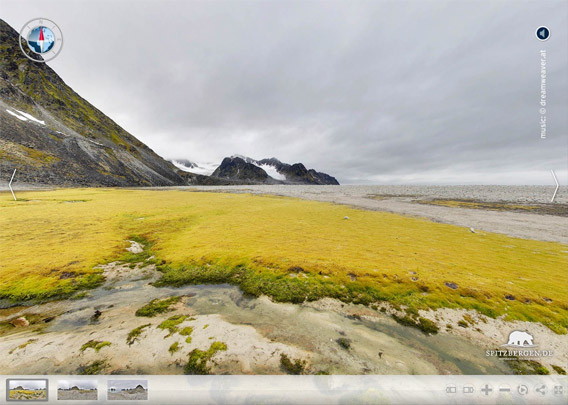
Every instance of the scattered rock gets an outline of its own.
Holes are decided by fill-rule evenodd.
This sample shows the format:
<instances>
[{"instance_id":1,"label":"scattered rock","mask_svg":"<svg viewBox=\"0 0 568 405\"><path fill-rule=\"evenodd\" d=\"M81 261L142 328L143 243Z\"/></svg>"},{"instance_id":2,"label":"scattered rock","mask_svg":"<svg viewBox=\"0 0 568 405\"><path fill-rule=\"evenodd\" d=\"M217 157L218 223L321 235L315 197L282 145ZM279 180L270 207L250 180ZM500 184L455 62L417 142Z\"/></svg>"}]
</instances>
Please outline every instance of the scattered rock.
<instances>
[{"instance_id":1,"label":"scattered rock","mask_svg":"<svg viewBox=\"0 0 568 405\"><path fill-rule=\"evenodd\" d=\"M515 297L514 296L510 294L506 294L505 297L505 299L512 301L516 300L515 299Z\"/></svg>"},{"instance_id":2,"label":"scattered rock","mask_svg":"<svg viewBox=\"0 0 568 405\"><path fill-rule=\"evenodd\" d=\"M545 297L543 297L543 300L548 303L552 302L552 299Z\"/></svg>"},{"instance_id":3,"label":"scattered rock","mask_svg":"<svg viewBox=\"0 0 568 405\"><path fill-rule=\"evenodd\" d=\"M97 321L100 317L102 314L102 312L98 310L95 310L95 311L92 317L91 316L91 321Z\"/></svg>"},{"instance_id":4,"label":"scattered rock","mask_svg":"<svg viewBox=\"0 0 568 405\"><path fill-rule=\"evenodd\" d=\"M49 316L51 317L47 317L41 320L43 321L41 322L48 323L55 319L55 316Z\"/></svg>"},{"instance_id":5,"label":"scattered rock","mask_svg":"<svg viewBox=\"0 0 568 405\"><path fill-rule=\"evenodd\" d=\"M64 279L74 278L78 275L74 272L62 272L59 277L59 279L63 280Z\"/></svg>"},{"instance_id":6,"label":"scattered rock","mask_svg":"<svg viewBox=\"0 0 568 405\"><path fill-rule=\"evenodd\" d=\"M344 217L345 220L349 220L350 218L347 216Z\"/></svg>"},{"instance_id":7,"label":"scattered rock","mask_svg":"<svg viewBox=\"0 0 568 405\"><path fill-rule=\"evenodd\" d=\"M348 273L348 275L351 281L356 281L357 279L357 278L356 274L352 273Z\"/></svg>"},{"instance_id":8,"label":"scattered rock","mask_svg":"<svg viewBox=\"0 0 568 405\"><path fill-rule=\"evenodd\" d=\"M18 327L25 327L29 326L29 321L23 316L21 317L19 317L10 322L13 326Z\"/></svg>"},{"instance_id":9,"label":"scattered rock","mask_svg":"<svg viewBox=\"0 0 568 405\"><path fill-rule=\"evenodd\" d=\"M299 273L304 271L304 269L302 267L298 266L293 266L288 269L289 272L294 272Z\"/></svg>"},{"instance_id":10,"label":"scattered rock","mask_svg":"<svg viewBox=\"0 0 568 405\"><path fill-rule=\"evenodd\" d=\"M131 246L128 248L126 250L134 254L138 254L143 252L143 248L142 245L137 242L133 241L130 240Z\"/></svg>"},{"instance_id":11,"label":"scattered rock","mask_svg":"<svg viewBox=\"0 0 568 405\"><path fill-rule=\"evenodd\" d=\"M469 228L469 229L472 233L476 233L474 229L475 228Z\"/></svg>"},{"instance_id":12,"label":"scattered rock","mask_svg":"<svg viewBox=\"0 0 568 405\"><path fill-rule=\"evenodd\" d=\"M414 282L418 281L418 277L411 277L411 280Z\"/></svg>"},{"instance_id":13,"label":"scattered rock","mask_svg":"<svg viewBox=\"0 0 568 405\"><path fill-rule=\"evenodd\" d=\"M455 290L456 288L457 290L458 286L456 283L452 282L445 282L444 284L448 287Z\"/></svg>"}]
</instances>

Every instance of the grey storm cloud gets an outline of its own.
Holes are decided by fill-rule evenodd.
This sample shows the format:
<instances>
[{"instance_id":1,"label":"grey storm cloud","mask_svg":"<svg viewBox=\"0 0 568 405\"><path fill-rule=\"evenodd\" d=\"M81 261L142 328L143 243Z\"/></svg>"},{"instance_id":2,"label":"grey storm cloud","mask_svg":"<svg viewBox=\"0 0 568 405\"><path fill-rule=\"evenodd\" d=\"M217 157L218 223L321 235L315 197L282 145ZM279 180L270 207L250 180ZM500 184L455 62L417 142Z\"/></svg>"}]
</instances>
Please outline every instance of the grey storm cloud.
<instances>
[{"instance_id":1,"label":"grey storm cloud","mask_svg":"<svg viewBox=\"0 0 568 405\"><path fill-rule=\"evenodd\" d=\"M568 118L568 61L567 2L555 1L496 2L492 1L325 1L315 2L281 1L198 2L180 1L4 1L1 8L4 19L18 30L29 19L42 15L55 21L64 32L65 46L59 57L49 63L72 88L165 158L183 158L198 162L220 162L223 157L238 154L259 158L275 156L290 163L299 162L336 176L341 183L406 183L551 184L551 168L566 182ZM539 105L541 48L547 51L547 140L540 139ZM534 33L541 24L550 27L551 39L539 42Z\"/></svg>"}]
</instances>

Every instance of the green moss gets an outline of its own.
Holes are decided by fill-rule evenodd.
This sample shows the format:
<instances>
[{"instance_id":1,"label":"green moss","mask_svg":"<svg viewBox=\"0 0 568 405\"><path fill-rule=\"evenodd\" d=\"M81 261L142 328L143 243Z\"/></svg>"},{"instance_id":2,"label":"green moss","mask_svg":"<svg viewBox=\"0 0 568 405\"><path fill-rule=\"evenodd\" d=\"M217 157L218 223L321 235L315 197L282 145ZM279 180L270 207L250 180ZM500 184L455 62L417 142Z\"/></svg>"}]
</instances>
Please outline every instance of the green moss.
<instances>
[{"instance_id":1,"label":"green moss","mask_svg":"<svg viewBox=\"0 0 568 405\"><path fill-rule=\"evenodd\" d=\"M209 324L205 324L203 327L203 329L207 329L209 326Z\"/></svg>"},{"instance_id":2,"label":"green moss","mask_svg":"<svg viewBox=\"0 0 568 405\"><path fill-rule=\"evenodd\" d=\"M101 360L97 360L85 366L80 367L78 371L80 375L92 375L103 374L104 369L107 367L107 363L105 361Z\"/></svg>"},{"instance_id":3,"label":"green moss","mask_svg":"<svg viewBox=\"0 0 568 405\"><path fill-rule=\"evenodd\" d=\"M471 325L475 325L476 323L476 322L469 314L465 314L464 313L463 318L467 323Z\"/></svg>"},{"instance_id":4,"label":"green moss","mask_svg":"<svg viewBox=\"0 0 568 405\"><path fill-rule=\"evenodd\" d=\"M36 339L27 339L29 340L22 344L14 348L9 351L9 354L12 354L17 350L23 349L30 344L35 342L38 340Z\"/></svg>"},{"instance_id":5,"label":"green moss","mask_svg":"<svg viewBox=\"0 0 568 405\"><path fill-rule=\"evenodd\" d=\"M301 359L291 360L286 354L282 353L280 359L281 366L284 371L289 374L297 375L304 374L307 362Z\"/></svg>"},{"instance_id":6,"label":"green moss","mask_svg":"<svg viewBox=\"0 0 568 405\"><path fill-rule=\"evenodd\" d=\"M188 336L185 341L185 342L189 344L192 343L192 337L190 336Z\"/></svg>"},{"instance_id":7,"label":"green moss","mask_svg":"<svg viewBox=\"0 0 568 405\"><path fill-rule=\"evenodd\" d=\"M142 332L144 328L151 326L151 324L146 324L138 327L137 327L130 332L129 333L126 339L126 344L131 345L138 339Z\"/></svg>"},{"instance_id":8,"label":"green moss","mask_svg":"<svg viewBox=\"0 0 568 405\"><path fill-rule=\"evenodd\" d=\"M210 359L219 351L223 351L227 350L226 344L222 342L214 342L207 351L202 351L198 349L195 349L190 352L188 362L184 368L185 374L202 375L210 374L210 370L207 364Z\"/></svg>"},{"instance_id":9,"label":"green moss","mask_svg":"<svg viewBox=\"0 0 568 405\"><path fill-rule=\"evenodd\" d=\"M565 370L561 367L556 365L552 365L552 367L557 374L562 375L567 375L566 370Z\"/></svg>"},{"instance_id":10,"label":"green moss","mask_svg":"<svg viewBox=\"0 0 568 405\"><path fill-rule=\"evenodd\" d=\"M97 352L99 352L103 347L112 345L111 344L111 343L107 341L103 341L91 340L86 343L80 348L80 351L83 352L88 349L93 349Z\"/></svg>"},{"instance_id":11,"label":"green moss","mask_svg":"<svg viewBox=\"0 0 568 405\"><path fill-rule=\"evenodd\" d=\"M432 321L426 318L421 317L420 316L418 320L419 322L418 328L422 331L427 334L437 334L439 330L439 327Z\"/></svg>"},{"instance_id":12,"label":"green moss","mask_svg":"<svg viewBox=\"0 0 568 405\"><path fill-rule=\"evenodd\" d=\"M342 347L347 350L349 350L351 346L351 339L343 338L344 337L337 339L337 343Z\"/></svg>"},{"instance_id":13,"label":"green moss","mask_svg":"<svg viewBox=\"0 0 568 405\"><path fill-rule=\"evenodd\" d=\"M192 334L193 330L194 329L190 326L186 327L185 327L179 331L179 334L183 336L190 336Z\"/></svg>"},{"instance_id":14,"label":"green moss","mask_svg":"<svg viewBox=\"0 0 568 405\"><path fill-rule=\"evenodd\" d=\"M141 317L152 317L158 314L171 311L170 306L171 306L179 302L182 297L173 297L162 299L155 299L146 304L135 312L135 315Z\"/></svg>"},{"instance_id":15,"label":"green moss","mask_svg":"<svg viewBox=\"0 0 568 405\"><path fill-rule=\"evenodd\" d=\"M61 280L57 277L46 278L40 279L36 277L23 277L19 278L18 283L7 287L0 286L0 299L5 299L13 303L18 303L33 300L37 303L41 303L56 299L62 299L69 298L74 295L77 291L96 288L103 284L105 279L100 272L93 272L80 275L72 280Z\"/></svg>"},{"instance_id":16,"label":"green moss","mask_svg":"<svg viewBox=\"0 0 568 405\"><path fill-rule=\"evenodd\" d=\"M176 352L180 350L180 347L178 342L174 342L169 348L168 350L172 356L175 352Z\"/></svg>"},{"instance_id":17,"label":"green moss","mask_svg":"<svg viewBox=\"0 0 568 405\"><path fill-rule=\"evenodd\" d=\"M166 338L171 336L175 333L180 329L176 326L178 325L184 321L187 317L186 315L176 315L171 317L164 321L160 324L158 326L159 329L167 329L170 333L164 337Z\"/></svg>"},{"instance_id":18,"label":"green moss","mask_svg":"<svg viewBox=\"0 0 568 405\"><path fill-rule=\"evenodd\" d=\"M437 334L439 330L438 326L434 322L419 316L417 320L407 315L400 317L396 315L392 315L394 320L398 323L403 325L417 328L423 332L427 334Z\"/></svg>"},{"instance_id":19,"label":"green moss","mask_svg":"<svg viewBox=\"0 0 568 405\"><path fill-rule=\"evenodd\" d=\"M77 293L70 297L71 300L79 300L88 297L88 293L84 291Z\"/></svg>"},{"instance_id":20,"label":"green moss","mask_svg":"<svg viewBox=\"0 0 568 405\"><path fill-rule=\"evenodd\" d=\"M533 360L529 360L516 359L512 360L508 360L508 363L513 370L515 375L549 375L550 371L540 363Z\"/></svg>"}]
</instances>

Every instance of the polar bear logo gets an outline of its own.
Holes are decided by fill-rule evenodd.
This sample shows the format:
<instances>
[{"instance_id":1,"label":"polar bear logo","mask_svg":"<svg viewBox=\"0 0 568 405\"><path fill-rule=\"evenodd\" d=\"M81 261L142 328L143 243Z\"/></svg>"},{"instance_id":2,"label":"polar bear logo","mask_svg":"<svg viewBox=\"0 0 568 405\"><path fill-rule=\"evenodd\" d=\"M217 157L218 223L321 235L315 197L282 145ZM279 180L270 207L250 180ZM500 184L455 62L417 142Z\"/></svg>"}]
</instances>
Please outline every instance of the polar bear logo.
<instances>
[{"instance_id":1,"label":"polar bear logo","mask_svg":"<svg viewBox=\"0 0 568 405\"><path fill-rule=\"evenodd\" d=\"M533 340L533 335L527 332L521 331L512 331L509 336L508 342L505 346L529 347L534 347Z\"/></svg>"}]
</instances>

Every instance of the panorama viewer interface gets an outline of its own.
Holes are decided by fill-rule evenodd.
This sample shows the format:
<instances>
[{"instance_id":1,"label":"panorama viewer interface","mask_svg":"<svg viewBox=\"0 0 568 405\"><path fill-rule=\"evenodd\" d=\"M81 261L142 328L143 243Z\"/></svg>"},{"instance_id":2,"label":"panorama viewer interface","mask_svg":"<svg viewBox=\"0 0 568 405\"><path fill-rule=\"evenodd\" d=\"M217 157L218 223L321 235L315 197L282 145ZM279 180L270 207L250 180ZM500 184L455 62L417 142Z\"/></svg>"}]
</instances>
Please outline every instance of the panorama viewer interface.
<instances>
[{"instance_id":1,"label":"panorama viewer interface","mask_svg":"<svg viewBox=\"0 0 568 405\"><path fill-rule=\"evenodd\" d=\"M173 0L0 0L0 403L136 404L567 404L568 389L568 2L560 0L495 1L275 0L195 1Z\"/></svg>"}]
</instances>

